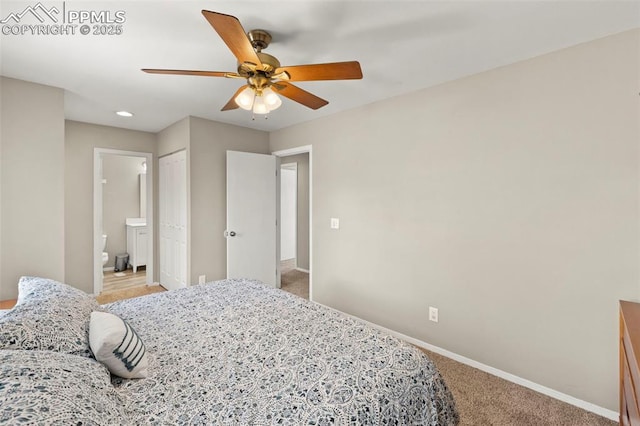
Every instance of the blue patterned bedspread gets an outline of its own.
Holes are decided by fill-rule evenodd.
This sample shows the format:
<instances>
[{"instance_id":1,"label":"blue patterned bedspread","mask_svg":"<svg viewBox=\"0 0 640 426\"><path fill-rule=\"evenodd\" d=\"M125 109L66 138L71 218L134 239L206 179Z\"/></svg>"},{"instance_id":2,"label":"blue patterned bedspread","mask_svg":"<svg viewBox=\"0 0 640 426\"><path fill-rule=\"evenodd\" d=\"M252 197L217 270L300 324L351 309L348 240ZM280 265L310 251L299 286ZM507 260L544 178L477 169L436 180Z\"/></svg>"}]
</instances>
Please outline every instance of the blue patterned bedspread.
<instances>
[{"instance_id":1,"label":"blue patterned bedspread","mask_svg":"<svg viewBox=\"0 0 640 426\"><path fill-rule=\"evenodd\" d=\"M147 345L150 377L143 379L113 379L113 383L126 402L126 409L134 417L131 424L273 425L457 425L458 417L452 396L432 362L418 349L346 315L251 280L224 280L203 285L112 303L106 308L129 321Z\"/></svg>"}]
</instances>

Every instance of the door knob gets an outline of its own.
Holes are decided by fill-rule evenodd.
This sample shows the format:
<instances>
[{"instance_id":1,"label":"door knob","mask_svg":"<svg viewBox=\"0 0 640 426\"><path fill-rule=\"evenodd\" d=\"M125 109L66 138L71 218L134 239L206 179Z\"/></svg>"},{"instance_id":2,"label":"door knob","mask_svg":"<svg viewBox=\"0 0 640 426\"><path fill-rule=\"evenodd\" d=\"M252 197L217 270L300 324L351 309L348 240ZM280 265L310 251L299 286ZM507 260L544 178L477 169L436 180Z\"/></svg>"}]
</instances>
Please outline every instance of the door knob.
<instances>
[{"instance_id":1,"label":"door knob","mask_svg":"<svg viewBox=\"0 0 640 426\"><path fill-rule=\"evenodd\" d=\"M235 231L225 231L224 234L225 237L232 237L236 236L236 235Z\"/></svg>"}]
</instances>

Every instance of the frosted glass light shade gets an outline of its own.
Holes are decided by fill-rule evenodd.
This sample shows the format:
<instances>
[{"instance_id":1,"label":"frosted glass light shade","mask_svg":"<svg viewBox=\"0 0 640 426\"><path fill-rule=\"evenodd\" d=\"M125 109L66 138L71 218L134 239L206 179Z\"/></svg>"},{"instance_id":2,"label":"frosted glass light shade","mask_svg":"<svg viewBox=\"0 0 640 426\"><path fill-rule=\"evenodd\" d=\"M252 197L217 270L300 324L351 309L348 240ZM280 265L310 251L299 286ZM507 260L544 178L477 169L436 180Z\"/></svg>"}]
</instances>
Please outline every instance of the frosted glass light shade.
<instances>
[{"instance_id":1,"label":"frosted glass light shade","mask_svg":"<svg viewBox=\"0 0 640 426\"><path fill-rule=\"evenodd\" d=\"M270 88L263 89L264 102L267 106L270 111L274 110L281 106L282 102L279 96Z\"/></svg>"},{"instance_id":2,"label":"frosted glass light shade","mask_svg":"<svg viewBox=\"0 0 640 426\"><path fill-rule=\"evenodd\" d=\"M253 106L254 102L255 94L251 87L247 87L239 93L234 100L239 107L246 110L251 110Z\"/></svg>"},{"instance_id":3,"label":"frosted glass light shade","mask_svg":"<svg viewBox=\"0 0 640 426\"><path fill-rule=\"evenodd\" d=\"M253 113L256 114L266 114L270 111L269 110L268 106L265 104L263 96L256 96L254 101L253 108Z\"/></svg>"}]
</instances>

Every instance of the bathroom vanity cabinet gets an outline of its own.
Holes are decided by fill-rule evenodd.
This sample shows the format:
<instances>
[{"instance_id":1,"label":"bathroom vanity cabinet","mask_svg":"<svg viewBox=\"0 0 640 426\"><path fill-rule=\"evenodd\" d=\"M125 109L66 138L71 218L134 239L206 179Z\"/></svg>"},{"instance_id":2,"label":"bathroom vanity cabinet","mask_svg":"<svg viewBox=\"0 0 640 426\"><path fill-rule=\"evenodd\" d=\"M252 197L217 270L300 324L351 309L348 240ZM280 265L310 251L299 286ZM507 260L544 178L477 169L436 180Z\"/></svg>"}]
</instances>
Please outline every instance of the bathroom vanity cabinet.
<instances>
[{"instance_id":1,"label":"bathroom vanity cabinet","mask_svg":"<svg viewBox=\"0 0 640 426\"><path fill-rule=\"evenodd\" d=\"M126 219L127 239L127 251L129 255L129 265L133 268L133 272L136 273L139 266L145 266L147 259L147 244L148 238L146 220L143 218Z\"/></svg>"}]
</instances>

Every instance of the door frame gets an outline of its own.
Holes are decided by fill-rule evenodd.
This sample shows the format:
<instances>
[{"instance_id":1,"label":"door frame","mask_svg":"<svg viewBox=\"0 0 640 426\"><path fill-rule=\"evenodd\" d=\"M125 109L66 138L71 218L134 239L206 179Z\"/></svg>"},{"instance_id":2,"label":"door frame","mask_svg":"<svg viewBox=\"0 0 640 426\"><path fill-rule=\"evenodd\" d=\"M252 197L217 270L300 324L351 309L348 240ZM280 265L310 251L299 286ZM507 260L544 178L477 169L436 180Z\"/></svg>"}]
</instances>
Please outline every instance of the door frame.
<instances>
[{"instance_id":1,"label":"door frame","mask_svg":"<svg viewBox=\"0 0 640 426\"><path fill-rule=\"evenodd\" d=\"M305 145L303 146L295 147L293 148L274 151L270 154L280 157L292 156L293 155L308 153L309 157L309 300L313 302L313 223L313 158L312 145ZM280 270L280 266L278 262L278 271Z\"/></svg>"},{"instance_id":2,"label":"door frame","mask_svg":"<svg viewBox=\"0 0 640 426\"><path fill-rule=\"evenodd\" d=\"M147 248L146 283L148 285L153 284L154 262L154 246L153 195L154 191L153 184L153 154L148 152L129 151L123 150L94 147L93 210L93 293L97 296L102 290L103 286L102 263L103 195L103 180L101 175L102 167L102 156L106 154L113 155L118 155L143 158L146 162L146 208L147 228L151 231L148 233Z\"/></svg>"}]
</instances>

